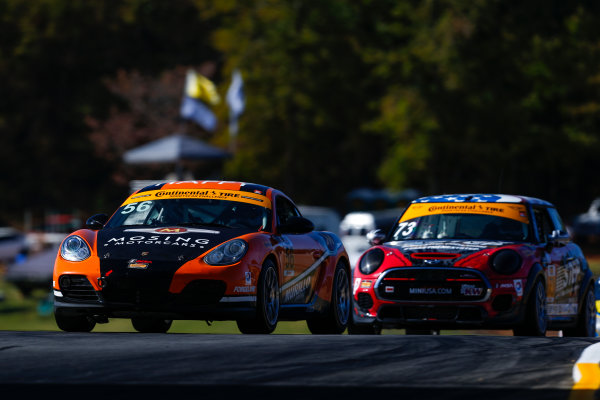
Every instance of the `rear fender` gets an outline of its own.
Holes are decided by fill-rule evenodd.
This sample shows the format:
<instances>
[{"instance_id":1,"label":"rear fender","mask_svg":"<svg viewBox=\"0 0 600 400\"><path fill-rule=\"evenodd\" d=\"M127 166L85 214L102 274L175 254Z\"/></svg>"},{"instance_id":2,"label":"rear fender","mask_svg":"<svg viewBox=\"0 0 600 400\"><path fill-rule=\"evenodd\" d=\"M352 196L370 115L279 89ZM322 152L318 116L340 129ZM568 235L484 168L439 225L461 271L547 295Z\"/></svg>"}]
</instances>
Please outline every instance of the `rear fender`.
<instances>
[{"instance_id":1,"label":"rear fender","mask_svg":"<svg viewBox=\"0 0 600 400\"><path fill-rule=\"evenodd\" d=\"M578 316L581 312L583 306L584 308L585 300L585 296L588 289L594 293L595 286L593 274L588 267L585 271L584 278L582 279L582 283L579 289L579 294Z\"/></svg>"}]
</instances>

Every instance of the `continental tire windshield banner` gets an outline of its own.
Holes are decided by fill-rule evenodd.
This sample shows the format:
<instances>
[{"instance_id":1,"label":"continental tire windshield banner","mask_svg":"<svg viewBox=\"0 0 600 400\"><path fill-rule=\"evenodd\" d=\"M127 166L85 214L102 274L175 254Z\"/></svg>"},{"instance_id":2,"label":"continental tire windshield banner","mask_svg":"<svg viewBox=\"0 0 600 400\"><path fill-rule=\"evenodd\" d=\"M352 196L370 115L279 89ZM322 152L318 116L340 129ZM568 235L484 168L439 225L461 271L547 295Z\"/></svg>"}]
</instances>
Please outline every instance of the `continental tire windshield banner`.
<instances>
[{"instance_id":1,"label":"continental tire windshield banner","mask_svg":"<svg viewBox=\"0 0 600 400\"><path fill-rule=\"evenodd\" d=\"M526 209L524 204L482 203L446 203L412 203L402 217L400 222L406 221L425 216L441 214L477 214L495 216L509 218L527 224L529 223Z\"/></svg>"},{"instance_id":2,"label":"continental tire windshield banner","mask_svg":"<svg viewBox=\"0 0 600 400\"><path fill-rule=\"evenodd\" d=\"M169 189L161 190L147 191L135 194L128 198L121 206L142 201L160 200L169 199L205 199L222 200L247 203L261 206L267 208L271 208L270 200L265 196L258 194L249 192L232 190L198 189Z\"/></svg>"}]
</instances>

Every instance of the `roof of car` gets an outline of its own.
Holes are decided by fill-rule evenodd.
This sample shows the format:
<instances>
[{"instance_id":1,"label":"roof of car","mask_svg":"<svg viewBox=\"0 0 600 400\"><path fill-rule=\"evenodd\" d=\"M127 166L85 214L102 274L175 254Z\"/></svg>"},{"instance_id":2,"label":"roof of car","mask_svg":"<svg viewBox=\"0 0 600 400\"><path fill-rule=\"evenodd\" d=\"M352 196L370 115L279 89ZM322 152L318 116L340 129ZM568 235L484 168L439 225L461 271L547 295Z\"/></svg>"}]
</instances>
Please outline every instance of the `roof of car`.
<instances>
[{"instance_id":1,"label":"roof of car","mask_svg":"<svg viewBox=\"0 0 600 400\"><path fill-rule=\"evenodd\" d=\"M412 203L443 202L481 202L504 203L512 203L531 204L549 206L553 206L550 202L537 198L525 196L501 194L483 194L448 194L431 196L421 197L412 201Z\"/></svg>"},{"instance_id":2,"label":"roof of car","mask_svg":"<svg viewBox=\"0 0 600 400\"><path fill-rule=\"evenodd\" d=\"M197 180L199 181L171 181L154 184L145 187L136 192L137 193L154 190L181 189L211 189L234 190L249 192L266 195L267 191L273 188L266 186L252 183L231 181Z\"/></svg>"}]
</instances>

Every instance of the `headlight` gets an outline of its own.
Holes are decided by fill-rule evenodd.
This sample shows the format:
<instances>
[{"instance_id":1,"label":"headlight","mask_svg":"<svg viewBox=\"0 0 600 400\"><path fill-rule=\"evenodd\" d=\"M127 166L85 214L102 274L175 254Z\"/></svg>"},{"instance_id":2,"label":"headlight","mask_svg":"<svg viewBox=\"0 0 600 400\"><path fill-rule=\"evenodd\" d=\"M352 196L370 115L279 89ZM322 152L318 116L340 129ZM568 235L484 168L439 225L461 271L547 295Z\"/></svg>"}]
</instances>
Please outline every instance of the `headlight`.
<instances>
[{"instance_id":1,"label":"headlight","mask_svg":"<svg viewBox=\"0 0 600 400\"><path fill-rule=\"evenodd\" d=\"M91 254L90 248L84 240L78 236L73 235L64 240L61 246L60 251L61 256L66 260L71 261L82 261L88 258Z\"/></svg>"},{"instance_id":2,"label":"headlight","mask_svg":"<svg viewBox=\"0 0 600 400\"><path fill-rule=\"evenodd\" d=\"M519 270L521 266L521 257L517 252L513 250L505 249L506 250L501 250L492 255L490 262L490 267L495 271L500 274L509 275L513 274Z\"/></svg>"},{"instance_id":3,"label":"headlight","mask_svg":"<svg viewBox=\"0 0 600 400\"><path fill-rule=\"evenodd\" d=\"M217 247L204 257L204 262L210 265L227 265L235 263L241 259L246 253L248 246L244 240L240 239L234 239Z\"/></svg>"},{"instance_id":4,"label":"headlight","mask_svg":"<svg viewBox=\"0 0 600 400\"><path fill-rule=\"evenodd\" d=\"M376 271L380 267L383 262L385 256L383 251L379 247L369 251L361 258L359 265L359 270L364 274L370 274Z\"/></svg>"}]
</instances>

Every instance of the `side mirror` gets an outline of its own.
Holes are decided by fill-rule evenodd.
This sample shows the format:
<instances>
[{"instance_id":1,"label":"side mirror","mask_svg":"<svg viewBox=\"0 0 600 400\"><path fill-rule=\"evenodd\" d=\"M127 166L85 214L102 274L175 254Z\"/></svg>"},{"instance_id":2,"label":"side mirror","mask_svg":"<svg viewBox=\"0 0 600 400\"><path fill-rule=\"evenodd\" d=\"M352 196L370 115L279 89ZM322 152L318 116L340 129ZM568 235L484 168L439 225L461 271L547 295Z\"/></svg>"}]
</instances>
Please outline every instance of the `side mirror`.
<instances>
[{"instance_id":1,"label":"side mirror","mask_svg":"<svg viewBox=\"0 0 600 400\"><path fill-rule=\"evenodd\" d=\"M308 233L314 230L314 224L309 220L305 218L301 217L290 217L286 223L281 225L278 227L279 233L284 234L301 234Z\"/></svg>"},{"instance_id":2,"label":"side mirror","mask_svg":"<svg viewBox=\"0 0 600 400\"><path fill-rule=\"evenodd\" d=\"M380 229L369 231L366 236L369 244L373 246L382 244L386 237L386 234Z\"/></svg>"},{"instance_id":3,"label":"side mirror","mask_svg":"<svg viewBox=\"0 0 600 400\"><path fill-rule=\"evenodd\" d=\"M109 219L108 215L104 214L96 214L87 219L86 224L86 228L94 230L98 230L102 229L108 220Z\"/></svg>"},{"instance_id":4,"label":"side mirror","mask_svg":"<svg viewBox=\"0 0 600 400\"><path fill-rule=\"evenodd\" d=\"M548 246L553 246L564 245L570 242L570 238L568 234L568 233L563 234L558 230L553 230L552 233L547 235L547 238Z\"/></svg>"}]
</instances>

